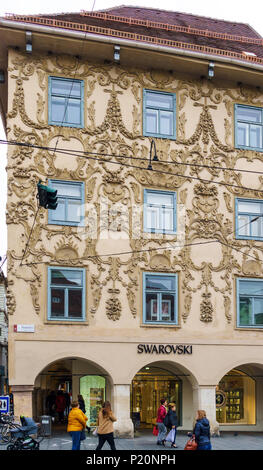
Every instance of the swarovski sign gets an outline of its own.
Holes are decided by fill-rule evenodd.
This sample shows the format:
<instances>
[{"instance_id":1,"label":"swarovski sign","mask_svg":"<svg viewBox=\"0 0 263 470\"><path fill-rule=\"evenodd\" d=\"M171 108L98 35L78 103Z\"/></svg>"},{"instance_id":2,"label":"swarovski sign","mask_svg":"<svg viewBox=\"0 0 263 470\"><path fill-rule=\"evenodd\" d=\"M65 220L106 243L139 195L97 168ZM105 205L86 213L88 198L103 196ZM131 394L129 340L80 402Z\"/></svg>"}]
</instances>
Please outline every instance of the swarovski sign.
<instances>
[{"instance_id":1,"label":"swarovski sign","mask_svg":"<svg viewBox=\"0 0 263 470\"><path fill-rule=\"evenodd\" d=\"M192 345L185 345L179 344L181 345L165 344L167 345L161 344L157 345L153 344L139 344L137 347L137 353L140 354L144 353L147 354L163 354L167 355L172 354L192 354Z\"/></svg>"}]
</instances>

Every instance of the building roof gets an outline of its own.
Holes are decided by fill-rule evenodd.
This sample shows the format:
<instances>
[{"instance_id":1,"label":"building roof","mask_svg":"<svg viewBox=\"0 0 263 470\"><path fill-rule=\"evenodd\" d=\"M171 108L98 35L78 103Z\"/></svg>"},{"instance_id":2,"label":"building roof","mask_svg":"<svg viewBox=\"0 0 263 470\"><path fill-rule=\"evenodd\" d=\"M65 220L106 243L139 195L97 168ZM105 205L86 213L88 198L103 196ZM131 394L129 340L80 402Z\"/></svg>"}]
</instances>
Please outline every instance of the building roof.
<instances>
[{"instance_id":1,"label":"building roof","mask_svg":"<svg viewBox=\"0 0 263 470\"><path fill-rule=\"evenodd\" d=\"M74 29L105 35L158 44L203 52L211 53L212 49L215 55L234 57L243 60L263 64L263 39L251 26L247 24L216 19L185 13L140 7L128 6L118 6L110 9L93 12L67 13L25 16L19 15L7 16L7 18L15 21L44 24L48 26L55 26L70 29Z\"/></svg>"}]
</instances>

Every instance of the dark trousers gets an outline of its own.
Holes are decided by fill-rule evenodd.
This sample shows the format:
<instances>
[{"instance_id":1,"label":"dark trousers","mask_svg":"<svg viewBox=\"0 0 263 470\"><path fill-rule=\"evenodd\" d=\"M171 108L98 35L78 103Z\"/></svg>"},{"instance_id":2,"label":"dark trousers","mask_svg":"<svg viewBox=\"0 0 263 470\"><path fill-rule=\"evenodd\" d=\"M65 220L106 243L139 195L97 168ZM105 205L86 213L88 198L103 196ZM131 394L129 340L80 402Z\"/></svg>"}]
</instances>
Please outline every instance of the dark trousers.
<instances>
[{"instance_id":1,"label":"dark trousers","mask_svg":"<svg viewBox=\"0 0 263 470\"><path fill-rule=\"evenodd\" d=\"M80 450L80 445L81 431L73 431L69 432L72 438L72 450Z\"/></svg>"},{"instance_id":2,"label":"dark trousers","mask_svg":"<svg viewBox=\"0 0 263 470\"><path fill-rule=\"evenodd\" d=\"M98 434L99 442L97 447L96 450L101 450L103 446L106 441L108 442L111 448L111 450L116 450L115 444L114 442L113 431L112 433L102 434Z\"/></svg>"},{"instance_id":3,"label":"dark trousers","mask_svg":"<svg viewBox=\"0 0 263 470\"><path fill-rule=\"evenodd\" d=\"M64 411L59 411L58 414L59 421L62 422L64 421Z\"/></svg>"}]
</instances>

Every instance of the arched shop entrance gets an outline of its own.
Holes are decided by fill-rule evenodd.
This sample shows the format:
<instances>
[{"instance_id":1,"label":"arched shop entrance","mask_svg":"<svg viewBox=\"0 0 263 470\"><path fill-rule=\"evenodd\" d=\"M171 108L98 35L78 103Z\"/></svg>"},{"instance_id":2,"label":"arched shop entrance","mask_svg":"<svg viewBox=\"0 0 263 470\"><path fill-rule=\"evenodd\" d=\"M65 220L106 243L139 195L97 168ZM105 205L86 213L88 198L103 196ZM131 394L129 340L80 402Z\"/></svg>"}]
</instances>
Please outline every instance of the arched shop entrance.
<instances>
[{"instance_id":1,"label":"arched shop entrance","mask_svg":"<svg viewBox=\"0 0 263 470\"><path fill-rule=\"evenodd\" d=\"M98 411L102 403L106 399L112 401L113 397L112 386L112 379L104 369L90 361L80 358L73 357L61 359L45 367L37 377L35 383L33 394L33 415L37 418L42 415L48 413L47 398L51 391L57 393L58 390L69 393L71 399L77 399L78 394L82 395L85 401L86 413L89 419L89 424L93 426L96 422Z\"/></svg>"},{"instance_id":2,"label":"arched shop entrance","mask_svg":"<svg viewBox=\"0 0 263 470\"><path fill-rule=\"evenodd\" d=\"M158 407L159 407L161 398L166 398L168 402L175 402L177 407L177 412L179 423L182 424L182 394L183 384L182 375L186 378L185 374L181 374L181 377L174 372L172 372L170 367L163 365L150 364L142 368L133 378L131 386L131 416L133 421L140 421L140 428L151 428L156 419Z\"/></svg>"},{"instance_id":3,"label":"arched shop entrance","mask_svg":"<svg viewBox=\"0 0 263 470\"><path fill-rule=\"evenodd\" d=\"M225 430L231 428L236 430L251 431L263 431L263 364L254 363L250 363L237 366L233 369L227 372L220 380L216 388L216 412L217 420L220 425L220 429Z\"/></svg>"}]
</instances>

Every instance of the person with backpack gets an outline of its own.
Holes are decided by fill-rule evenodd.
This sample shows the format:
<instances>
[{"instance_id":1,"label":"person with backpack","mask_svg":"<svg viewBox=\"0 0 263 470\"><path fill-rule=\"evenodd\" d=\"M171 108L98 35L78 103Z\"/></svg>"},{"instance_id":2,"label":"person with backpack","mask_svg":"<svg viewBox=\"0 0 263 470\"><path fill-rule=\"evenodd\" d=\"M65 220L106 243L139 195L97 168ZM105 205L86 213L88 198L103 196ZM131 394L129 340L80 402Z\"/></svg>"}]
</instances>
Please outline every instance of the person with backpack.
<instances>
[{"instance_id":1,"label":"person with backpack","mask_svg":"<svg viewBox=\"0 0 263 470\"><path fill-rule=\"evenodd\" d=\"M169 434L167 436L165 440L165 442L170 441L171 443L171 447L177 448L176 447L178 446L175 444L177 428L178 424L178 420L176 410L176 404L174 403L169 403L168 408L168 412L164 420L164 424L167 428L169 430Z\"/></svg>"},{"instance_id":2,"label":"person with backpack","mask_svg":"<svg viewBox=\"0 0 263 470\"><path fill-rule=\"evenodd\" d=\"M160 405L159 409L158 407L156 424L158 428L157 445L161 445L165 446L165 439L167 431L164 421L164 420L166 416L167 412L166 408L167 404L166 398L165 400L164 398L160 400Z\"/></svg>"}]
</instances>

